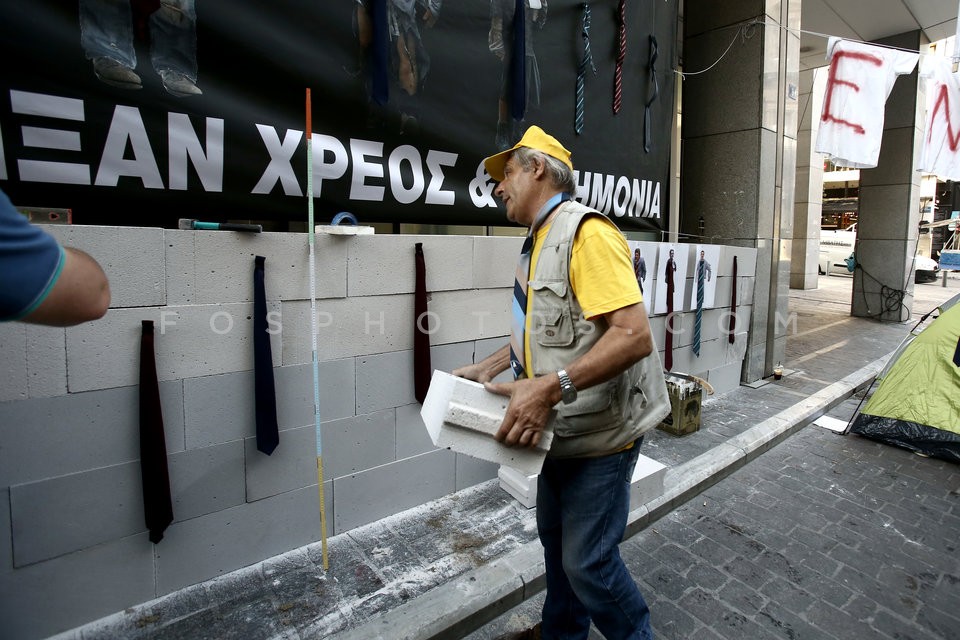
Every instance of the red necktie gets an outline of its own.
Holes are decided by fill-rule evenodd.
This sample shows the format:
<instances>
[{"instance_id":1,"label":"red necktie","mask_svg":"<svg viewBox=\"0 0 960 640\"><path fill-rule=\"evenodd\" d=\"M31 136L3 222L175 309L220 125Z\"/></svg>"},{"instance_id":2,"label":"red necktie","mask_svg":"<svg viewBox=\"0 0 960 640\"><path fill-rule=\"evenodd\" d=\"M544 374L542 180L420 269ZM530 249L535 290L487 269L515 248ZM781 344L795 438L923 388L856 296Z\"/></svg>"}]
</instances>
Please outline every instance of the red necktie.
<instances>
[{"instance_id":1,"label":"red necktie","mask_svg":"<svg viewBox=\"0 0 960 640\"><path fill-rule=\"evenodd\" d=\"M614 82L613 107L613 113L616 114L620 111L622 104L622 70L626 52L626 27L625 8L626 0L619 0L617 20L618 24L618 49L616 59Z\"/></svg>"}]
</instances>

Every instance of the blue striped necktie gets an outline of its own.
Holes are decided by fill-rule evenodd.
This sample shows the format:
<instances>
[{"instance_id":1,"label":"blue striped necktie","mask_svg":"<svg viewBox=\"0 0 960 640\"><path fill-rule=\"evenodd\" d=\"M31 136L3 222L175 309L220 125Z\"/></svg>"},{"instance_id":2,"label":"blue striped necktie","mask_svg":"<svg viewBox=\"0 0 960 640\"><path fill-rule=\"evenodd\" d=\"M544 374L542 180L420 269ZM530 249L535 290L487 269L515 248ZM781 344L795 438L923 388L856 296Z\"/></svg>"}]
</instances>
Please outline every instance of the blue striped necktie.
<instances>
[{"instance_id":1,"label":"blue striped necktie","mask_svg":"<svg viewBox=\"0 0 960 640\"><path fill-rule=\"evenodd\" d=\"M595 75L597 72L592 56L589 33L591 24L591 12L589 4L584 2L582 20L583 56L579 66L576 80L575 109L575 132L578 134L582 133L584 121L584 107L585 77L588 64Z\"/></svg>"},{"instance_id":2,"label":"blue striped necktie","mask_svg":"<svg viewBox=\"0 0 960 640\"><path fill-rule=\"evenodd\" d=\"M527 307L527 288L530 275L530 268L531 252L536 233L547 217L560 203L570 199L570 194L560 193L550 198L543 206L537 214L524 241L518 261L514 290L514 298L512 308L512 326L510 346L510 363L515 380L526 376L525 352L524 348L525 332L525 319Z\"/></svg>"},{"instance_id":3,"label":"blue striped necktie","mask_svg":"<svg viewBox=\"0 0 960 640\"><path fill-rule=\"evenodd\" d=\"M702 314L704 298L704 289L705 267L704 260L700 259L697 264L696 281L696 306L693 341L693 352L699 358L701 343L701 336Z\"/></svg>"}]
</instances>

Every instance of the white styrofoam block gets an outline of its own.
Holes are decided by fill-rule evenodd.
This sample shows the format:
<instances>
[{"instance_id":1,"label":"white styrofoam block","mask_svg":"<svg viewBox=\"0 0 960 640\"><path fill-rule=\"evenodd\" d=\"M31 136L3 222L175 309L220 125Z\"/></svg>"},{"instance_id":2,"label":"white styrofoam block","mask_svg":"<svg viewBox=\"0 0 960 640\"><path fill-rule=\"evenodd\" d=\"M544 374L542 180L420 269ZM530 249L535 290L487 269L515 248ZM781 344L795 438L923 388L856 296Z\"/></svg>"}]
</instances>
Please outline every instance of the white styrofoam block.
<instances>
[{"instance_id":1,"label":"white styrofoam block","mask_svg":"<svg viewBox=\"0 0 960 640\"><path fill-rule=\"evenodd\" d=\"M509 466L501 465L498 471L498 477L501 488L511 495L527 508L532 508L536 506L538 474L530 474L519 471Z\"/></svg>"},{"instance_id":2,"label":"white styrofoam block","mask_svg":"<svg viewBox=\"0 0 960 640\"><path fill-rule=\"evenodd\" d=\"M467 236L407 235L379 235L356 238L348 241L348 296L390 295L415 292L415 243L422 243L424 256L426 289L432 294L442 291L471 289L473 280L473 237Z\"/></svg>"},{"instance_id":3,"label":"white styrofoam block","mask_svg":"<svg viewBox=\"0 0 960 640\"><path fill-rule=\"evenodd\" d=\"M370 226L350 225L315 225L315 234L323 234L339 236L348 236L371 235L375 233L375 228Z\"/></svg>"},{"instance_id":4,"label":"white styrofoam block","mask_svg":"<svg viewBox=\"0 0 960 640\"><path fill-rule=\"evenodd\" d=\"M196 295L194 303L228 303L251 302L253 298L253 273L255 256L265 256L265 293L268 301L297 299L309 301L309 246L307 234L270 232L258 234L216 231L195 231L196 255ZM346 296L347 267L347 246L344 239L317 235L315 242L316 297L321 298L336 298Z\"/></svg>"},{"instance_id":5,"label":"white styrofoam block","mask_svg":"<svg viewBox=\"0 0 960 640\"><path fill-rule=\"evenodd\" d=\"M61 396L67 393L66 343L65 328L26 324L27 374L28 395L32 398Z\"/></svg>"},{"instance_id":6,"label":"white styrofoam block","mask_svg":"<svg viewBox=\"0 0 960 640\"><path fill-rule=\"evenodd\" d=\"M153 320L155 327L155 353L158 378L162 381L253 369L252 303L228 305L206 305L154 308L111 309L102 319L67 328L67 378L70 392L136 385L139 381L139 355L141 340L141 320ZM271 347L274 364L280 365L281 334L271 334ZM268 313L279 311L279 302L267 302Z\"/></svg>"},{"instance_id":7,"label":"white styrofoam block","mask_svg":"<svg viewBox=\"0 0 960 640\"><path fill-rule=\"evenodd\" d=\"M656 461L641 454L638 458L631 480L630 497L630 509L635 509L661 496L664 490L664 479L667 467Z\"/></svg>"},{"instance_id":8,"label":"white styrofoam block","mask_svg":"<svg viewBox=\"0 0 960 640\"><path fill-rule=\"evenodd\" d=\"M110 283L111 295L110 308L138 307L162 305L166 303L165 249L163 228L68 225L50 225L45 228L64 245L78 248L91 255L102 267Z\"/></svg>"},{"instance_id":9,"label":"white styrofoam block","mask_svg":"<svg viewBox=\"0 0 960 640\"><path fill-rule=\"evenodd\" d=\"M489 236L474 238L473 266L474 280L473 286L480 288L512 288L515 278L515 269L510 266L515 266L521 250L524 237L522 235L515 237L497 237Z\"/></svg>"},{"instance_id":10,"label":"white styrofoam block","mask_svg":"<svg viewBox=\"0 0 960 640\"><path fill-rule=\"evenodd\" d=\"M421 410L421 416L435 446L447 448L477 458L513 467L527 473L535 474L539 472L552 438L552 430L545 431L537 448L509 447L496 441L493 436L506 411L509 398L488 392L483 385L440 371L434 371L428 393ZM452 418L460 424L450 423Z\"/></svg>"},{"instance_id":11,"label":"white styrofoam block","mask_svg":"<svg viewBox=\"0 0 960 640\"><path fill-rule=\"evenodd\" d=\"M317 300L317 343L319 360L324 360L408 350L413 348L414 324L414 296L410 293L398 295L383 295ZM428 307L429 314L421 324L429 334L431 346L464 342L481 338L509 335L509 291L504 289L443 291L432 294ZM311 362L311 342L310 303L306 301L283 301L282 305L283 365L305 364Z\"/></svg>"}]
</instances>

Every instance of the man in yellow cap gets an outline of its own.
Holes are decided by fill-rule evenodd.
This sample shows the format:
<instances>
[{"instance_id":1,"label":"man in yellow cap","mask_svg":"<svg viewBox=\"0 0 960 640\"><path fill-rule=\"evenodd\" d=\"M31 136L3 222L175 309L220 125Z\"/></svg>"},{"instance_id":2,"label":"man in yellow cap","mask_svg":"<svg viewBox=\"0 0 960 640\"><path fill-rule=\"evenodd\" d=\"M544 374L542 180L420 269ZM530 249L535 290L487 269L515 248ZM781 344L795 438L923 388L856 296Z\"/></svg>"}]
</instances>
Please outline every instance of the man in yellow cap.
<instances>
[{"instance_id":1,"label":"man in yellow cap","mask_svg":"<svg viewBox=\"0 0 960 640\"><path fill-rule=\"evenodd\" d=\"M643 415L645 402L627 372L644 357L657 358L625 237L607 217L572 200L576 185L570 151L540 128L533 125L513 148L485 159L485 169L498 183L495 193L504 203L508 219L530 228L518 269L511 343L480 362L453 371L457 375L484 383L489 391L511 397L505 417L495 437L508 446L535 447L550 419L555 436L537 482L537 529L544 548L547 591L540 624L508 638L587 639L591 620L608 640L652 638L648 607L621 559L618 550L628 516L630 482L643 432L656 424ZM512 367L514 382L492 383L493 378Z\"/></svg>"}]
</instances>

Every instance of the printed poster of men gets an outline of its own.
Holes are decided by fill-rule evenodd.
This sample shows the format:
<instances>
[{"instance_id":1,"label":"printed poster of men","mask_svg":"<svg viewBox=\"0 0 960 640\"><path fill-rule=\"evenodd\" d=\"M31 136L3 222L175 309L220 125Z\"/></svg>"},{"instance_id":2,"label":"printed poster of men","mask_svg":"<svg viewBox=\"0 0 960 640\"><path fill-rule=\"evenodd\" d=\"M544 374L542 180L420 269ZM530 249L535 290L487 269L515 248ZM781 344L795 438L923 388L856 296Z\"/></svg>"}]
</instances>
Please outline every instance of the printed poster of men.
<instances>
[{"instance_id":1,"label":"printed poster of men","mask_svg":"<svg viewBox=\"0 0 960 640\"><path fill-rule=\"evenodd\" d=\"M658 243L653 242L627 241L635 274L648 314L653 314L653 303L654 295L653 288L656 277L655 270L658 252Z\"/></svg>"},{"instance_id":2,"label":"printed poster of men","mask_svg":"<svg viewBox=\"0 0 960 640\"><path fill-rule=\"evenodd\" d=\"M664 243L660 245L656 274L656 288L654 310L654 314L664 314L671 311L676 312L682 311L685 298L689 245ZM672 290L672 304L668 306L667 288Z\"/></svg>"},{"instance_id":3,"label":"printed poster of men","mask_svg":"<svg viewBox=\"0 0 960 640\"><path fill-rule=\"evenodd\" d=\"M695 245L688 266L692 281L691 286L685 297L685 310L696 310L698 304L699 288L702 283L703 293L702 308L713 308L715 299L717 282L716 275L716 270L720 257L720 247L716 245Z\"/></svg>"}]
</instances>

